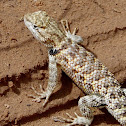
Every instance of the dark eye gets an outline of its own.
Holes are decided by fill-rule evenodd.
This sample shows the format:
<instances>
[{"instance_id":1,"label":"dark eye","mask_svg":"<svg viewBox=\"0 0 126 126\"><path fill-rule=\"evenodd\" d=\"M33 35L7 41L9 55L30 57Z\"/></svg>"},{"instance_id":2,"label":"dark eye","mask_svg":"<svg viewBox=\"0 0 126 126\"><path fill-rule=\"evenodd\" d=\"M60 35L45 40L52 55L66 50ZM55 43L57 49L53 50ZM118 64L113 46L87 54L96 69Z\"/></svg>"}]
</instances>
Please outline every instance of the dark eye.
<instances>
[{"instance_id":1,"label":"dark eye","mask_svg":"<svg viewBox=\"0 0 126 126\"><path fill-rule=\"evenodd\" d=\"M34 29L38 28L36 27L38 26L34 25Z\"/></svg>"}]
</instances>

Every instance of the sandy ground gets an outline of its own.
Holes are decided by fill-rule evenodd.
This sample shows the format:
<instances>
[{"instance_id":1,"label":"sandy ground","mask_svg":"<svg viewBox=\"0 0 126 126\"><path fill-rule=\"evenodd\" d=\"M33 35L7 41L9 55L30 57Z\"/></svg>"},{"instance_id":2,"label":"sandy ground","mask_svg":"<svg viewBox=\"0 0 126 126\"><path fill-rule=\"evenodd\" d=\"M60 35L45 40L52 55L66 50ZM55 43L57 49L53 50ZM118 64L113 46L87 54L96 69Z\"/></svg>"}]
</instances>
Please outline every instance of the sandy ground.
<instances>
[{"instance_id":1,"label":"sandy ground","mask_svg":"<svg viewBox=\"0 0 126 126\"><path fill-rule=\"evenodd\" d=\"M22 126L42 126L46 125L51 126L61 126L65 125L60 123L52 121L52 117L57 116L62 116L67 117L65 113L67 112L74 116L73 112L77 112L80 116L79 108L78 110L77 104L79 97L83 95L78 88L74 85L69 77L67 77L59 68L59 77L58 81L59 85L51 97L47 105L43 109L42 104L44 100L39 103L33 102L27 95L35 93L30 89L30 85L34 85L34 86L39 92L39 84L42 84L45 89L48 81L48 62L47 51L45 47L35 39L33 37L29 30L25 26L23 21L23 17L26 13L40 10L44 10L51 16L59 23L61 19L67 19L71 26L72 31L75 27L79 28L78 35L82 36L84 40L83 44L87 49L91 51L99 58L102 63L108 67L111 72L115 74L115 76L122 86L126 88L126 1L124 0L105 0L61 0L63 1L57 0L0 0L0 126L6 125L11 126L15 125ZM93 109L95 117L92 126L119 126L119 123L108 113L106 109L98 110L100 109Z\"/></svg>"}]
</instances>

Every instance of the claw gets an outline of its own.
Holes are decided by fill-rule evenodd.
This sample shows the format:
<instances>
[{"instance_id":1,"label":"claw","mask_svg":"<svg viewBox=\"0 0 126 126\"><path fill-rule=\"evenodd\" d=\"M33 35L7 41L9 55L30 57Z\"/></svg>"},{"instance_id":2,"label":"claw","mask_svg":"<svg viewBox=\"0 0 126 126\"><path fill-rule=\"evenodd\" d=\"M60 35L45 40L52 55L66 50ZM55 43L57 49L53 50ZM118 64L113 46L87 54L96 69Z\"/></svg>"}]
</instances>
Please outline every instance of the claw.
<instances>
[{"instance_id":1,"label":"claw","mask_svg":"<svg viewBox=\"0 0 126 126\"><path fill-rule=\"evenodd\" d=\"M44 92L41 85L40 84L41 93L38 92L33 86L32 84L31 89L36 93L34 94L41 95L43 92L44 94Z\"/></svg>"},{"instance_id":2,"label":"claw","mask_svg":"<svg viewBox=\"0 0 126 126\"><path fill-rule=\"evenodd\" d=\"M66 33L70 32L70 28L67 20L61 20L61 22L63 29L65 32ZM75 35L78 30L77 28L74 28L74 30L72 34L73 35Z\"/></svg>"},{"instance_id":3,"label":"claw","mask_svg":"<svg viewBox=\"0 0 126 126\"><path fill-rule=\"evenodd\" d=\"M40 88L41 92L44 92L42 85L40 83Z\"/></svg>"},{"instance_id":4,"label":"claw","mask_svg":"<svg viewBox=\"0 0 126 126\"><path fill-rule=\"evenodd\" d=\"M71 119L67 119L60 116L56 116L58 117L53 117L53 120L56 122L65 122L63 123L67 122L71 123L73 121Z\"/></svg>"},{"instance_id":5,"label":"claw","mask_svg":"<svg viewBox=\"0 0 126 126\"><path fill-rule=\"evenodd\" d=\"M37 103L41 102L41 98L36 98L31 100L34 102L39 102Z\"/></svg>"},{"instance_id":6,"label":"claw","mask_svg":"<svg viewBox=\"0 0 126 126\"><path fill-rule=\"evenodd\" d=\"M72 35L76 35L76 34L78 30L77 28L74 28L74 30L72 34Z\"/></svg>"},{"instance_id":7,"label":"claw","mask_svg":"<svg viewBox=\"0 0 126 126\"><path fill-rule=\"evenodd\" d=\"M75 117L79 117L79 116L75 111L74 114L77 116Z\"/></svg>"},{"instance_id":8,"label":"claw","mask_svg":"<svg viewBox=\"0 0 126 126\"><path fill-rule=\"evenodd\" d=\"M53 120L56 122L61 122L65 123L66 122L62 119L59 119L63 117L58 116L56 117L53 117Z\"/></svg>"},{"instance_id":9,"label":"claw","mask_svg":"<svg viewBox=\"0 0 126 126\"><path fill-rule=\"evenodd\" d=\"M38 102L38 103L42 101L40 100L45 98L45 100L43 104L43 108L45 106L48 101L51 94L51 92L47 90L48 91L44 91L41 85L40 86L41 93L38 92L33 86L32 84L31 88L35 93L36 95L37 93L37 96L31 95L26 95L29 97L33 98L32 101L37 102Z\"/></svg>"},{"instance_id":10,"label":"claw","mask_svg":"<svg viewBox=\"0 0 126 126\"><path fill-rule=\"evenodd\" d=\"M68 113L65 114L71 119L73 119L75 118Z\"/></svg>"},{"instance_id":11,"label":"claw","mask_svg":"<svg viewBox=\"0 0 126 126\"><path fill-rule=\"evenodd\" d=\"M43 104L43 108L45 106L48 101L49 97L50 96L47 96Z\"/></svg>"},{"instance_id":12,"label":"claw","mask_svg":"<svg viewBox=\"0 0 126 126\"><path fill-rule=\"evenodd\" d=\"M35 98L35 96L31 95L26 95L31 98Z\"/></svg>"},{"instance_id":13,"label":"claw","mask_svg":"<svg viewBox=\"0 0 126 126\"><path fill-rule=\"evenodd\" d=\"M56 121L60 122L64 122L71 123L65 126L81 125L88 126L91 124L92 120L93 119L87 119L89 118L79 116L75 111L74 113L76 117L71 116L69 113L66 113L67 115L70 119L67 119L59 116L57 117L53 117L53 120Z\"/></svg>"},{"instance_id":14,"label":"claw","mask_svg":"<svg viewBox=\"0 0 126 126\"><path fill-rule=\"evenodd\" d=\"M28 97L33 98L35 99L32 99L32 101L40 103L39 102L41 101L41 97L36 96L32 95L27 95Z\"/></svg>"},{"instance_id":15,"label":"claw","mask_svg":"<svg viewBox=\"0 0 126 126\"><path fill-rule=\"evenodd\" d=\"M61 20L61 24L65 33L65 34L67 37L68 38L72 40L74 42L72 43L77 43L78 44L83 42L83 41L82 37L81 37L77 35L76 36L76 32L79 30L76 28L74 29L73 33L70 32L70 28L67 20Z\"/></svg>"},{"instance_id":16,"label":"claw","mask_svg":"<svg viewBox=\"0 0 126 126\"><path fill-rule=\"evenodd\" d=\"M69 29L68 21L66 20L61 20L61 22L63 29L65 32L65 33L70 32L70 27Z\"/></svg>"},{"instance_id":17,"label":"claw","mask_svg":"<svg viewBox=\"0 0 126 126\"><path fill-rule=\"evenodd\" d=\"M39 96L29 95L26 96L33 98L32 101L40 103L38 102L41 102L41 99L46 98L45 102L43 104L44 107L47 102L49 98L48 97L47 95L46 97L46 92L43 90L41 84L40 87L41 93L38 92L33 86L32 84L31 88L35 93L36 94Z\"/></svg>"}]
</instances>

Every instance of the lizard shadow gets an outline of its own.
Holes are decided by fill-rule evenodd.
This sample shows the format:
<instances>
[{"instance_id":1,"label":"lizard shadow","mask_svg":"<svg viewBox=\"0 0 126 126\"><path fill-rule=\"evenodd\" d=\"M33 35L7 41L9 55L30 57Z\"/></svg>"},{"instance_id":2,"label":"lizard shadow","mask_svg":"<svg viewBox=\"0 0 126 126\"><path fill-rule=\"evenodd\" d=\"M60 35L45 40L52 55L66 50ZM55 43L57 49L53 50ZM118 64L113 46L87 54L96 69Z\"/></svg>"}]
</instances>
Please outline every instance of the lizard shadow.
<instances>
[{"instance_id":1,"label":"lizard shadow","mask_svg":"<svg viewBox=\"0 0 126 126\"><path fill-rule=\"evenodd\" d=\"M125 78L124 82L121 87L124 88L126 88L126 80Z\"/></svg>"},{"instance_id":2,"label":"lizard shadow","mask_svg":"<svg viewBox=\"0 0 126 126\"><path fill-rule=\"evenodd\" d=\"M31 77L33 73L35 73L39 70L47 70L48 68L48 64L43 65L45 66L39 66L39 65L34 67L33 69L29 69L29 70L25 72L20 74L21 75L16 76L18 75L14 75L10 77L7 76L6 78L2 78L0 84L1 84L0 89L3 87L4 88L5 88L3 92L1 90L0 95L3 96L1 95L6 95L10 90L11 89L13 93L18 94L16 95L20 95L22 88L24 84L28 84L28 83L33 81L32 77ZM11 86L13 87L9 87L8 84L10 81L11 81L13 85ZM45 77L45 75L43 72L43 76Z\"/></svg>"},{"instance_id":3,"label":"lizard shadow","mask_svg":"<svg viewBox=\"0 0 126 126\"><path fill-rule=\"evenodd\" d=\"M77 105L79 99L80 98L76 99L66 102L68 103L58 105L54 106L51 108L42 113L36 113L31 116L22 118L19 122L19 126L21 124L25 124L25 123L41 119L41 118L50 116L54 114L56 112L58 112L66 109L70 109L72 107ZM53 94L52 95L49 101L50 102L54 100L55 99L59 99L63 98L71 93L73 86L72 80L63 72L62 71L62 75L61 79L62 85L58 91L57 91ZM105 123L102 125L107 125L108 124L114 125L118 125L118 123L111 114L109 114L107 110L104 108L100 110L103 111L103 114L99 114L94 116L94 121L92 123L93 126L100 125L101 125L103 124L101 123Z\"/></svg>"},{"instance_id":4,"label":"lizard shadow","mask_svg":"<svg viewBox=\"0 0 126 126\"><path fill-rule=\"evenodd\" d=\"M103 109L99 109L105 114L99 114L94 116L94 121L93 119L92 125L96 126L94 125L100 125L101 123L105 123L103 125L107 124L107 125L111 124L109 125L119 125L118 121L108 112L106 108L101 108Z\"/></svg>"}]
</instances>

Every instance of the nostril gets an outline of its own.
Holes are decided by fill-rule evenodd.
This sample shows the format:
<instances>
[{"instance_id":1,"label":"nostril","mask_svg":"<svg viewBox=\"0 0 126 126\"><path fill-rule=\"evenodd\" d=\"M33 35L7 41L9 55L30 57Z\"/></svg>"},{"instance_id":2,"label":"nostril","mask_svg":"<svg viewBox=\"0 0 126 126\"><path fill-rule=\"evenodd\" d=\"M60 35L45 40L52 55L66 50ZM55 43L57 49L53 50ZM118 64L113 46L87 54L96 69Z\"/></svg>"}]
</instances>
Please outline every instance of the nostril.
<instances>
[{"instance_id":1,"label":"nostril","mask_svg":"<svg viewBox=\"0 0 126 126\"><path fill-rule=\"evenodd\" d=\"M45 29L47 27L44 26L39 27Z\"/></svg>"}]
</instances>

